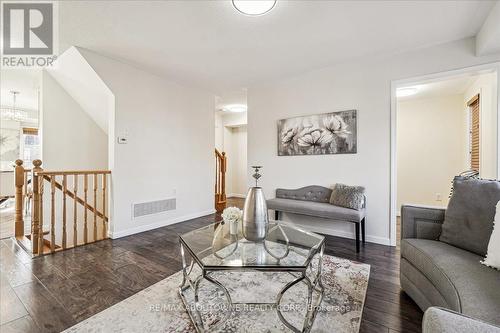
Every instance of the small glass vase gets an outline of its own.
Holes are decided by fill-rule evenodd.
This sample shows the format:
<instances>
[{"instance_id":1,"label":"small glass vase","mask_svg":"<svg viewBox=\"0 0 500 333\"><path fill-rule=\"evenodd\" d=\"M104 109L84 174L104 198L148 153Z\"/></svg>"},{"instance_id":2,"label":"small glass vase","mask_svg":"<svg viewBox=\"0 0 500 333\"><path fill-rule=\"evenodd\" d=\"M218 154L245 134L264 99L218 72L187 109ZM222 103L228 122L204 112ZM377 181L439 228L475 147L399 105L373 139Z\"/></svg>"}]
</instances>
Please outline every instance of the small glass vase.
<instances>
[{"instance_id":1,"label":"small glass vase","mask_svg":"<svg viewBox=\"0 0 500 333\"><path fill-rule=\"evenodd\" d=\"M230 235L237 235L238 233L240 221L238 220L230 220L229 222L228 220L229 227L229 231Z\"/></svg>"}]
</instances>

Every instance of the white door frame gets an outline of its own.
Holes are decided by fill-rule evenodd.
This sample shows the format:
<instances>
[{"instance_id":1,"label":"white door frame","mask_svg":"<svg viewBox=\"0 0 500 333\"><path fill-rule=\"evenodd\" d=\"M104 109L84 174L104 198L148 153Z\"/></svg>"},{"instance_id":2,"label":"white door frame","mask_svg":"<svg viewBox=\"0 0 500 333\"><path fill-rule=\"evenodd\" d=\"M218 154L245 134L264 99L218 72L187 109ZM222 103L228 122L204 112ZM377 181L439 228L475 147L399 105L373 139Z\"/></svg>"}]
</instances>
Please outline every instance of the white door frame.
<instances>
[{"instance_id":1,"label":"white door frame","mask_svg":"<svg viewBox=\"0 0 500 333\"><path fill-rule=\"evenodd\" d=\"M470 73L492 72L496 71L497 75L497 164L497 179L500 174L500 134L499 136L500 128L500 62L494 62L492 63L469 67L415 77L391 81L391 132L390 149L391 153L390 197L390 240L391 246L396 246L397 237L396 232L397 189L397 137L397 102L396 89L400 87L409 86L443 80L443 79Z\"/></svg>"}]
</instances>

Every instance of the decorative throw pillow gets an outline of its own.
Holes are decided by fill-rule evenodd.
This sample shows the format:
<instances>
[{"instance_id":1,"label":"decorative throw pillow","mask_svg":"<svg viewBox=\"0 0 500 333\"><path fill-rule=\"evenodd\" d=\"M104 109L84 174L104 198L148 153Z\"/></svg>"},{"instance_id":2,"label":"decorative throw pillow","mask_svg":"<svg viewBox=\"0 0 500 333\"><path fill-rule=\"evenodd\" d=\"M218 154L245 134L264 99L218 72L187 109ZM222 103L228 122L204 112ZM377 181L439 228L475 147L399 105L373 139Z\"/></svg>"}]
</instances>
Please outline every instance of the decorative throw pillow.
<instances>
[{"instance_id":1,"label":"decorative throw pillow","mask_svg":"<svg viewBox=\"0 0 500 333\"><path fill-rule=\"evenodd\" d=\"M485 257L487 250L488 244L493 228L493 222L495 215L496 205L500 199L500 182L492 180L474 179L468 179L461 177L455 177L453 186L454 190L446 211L441 234L439 240L452 245L480 255Z\"/></svg>"},{"instance_id":2,"label":"decorative throw pillow","mask_svg":"<svg viewBox=\"0 0 500 333\"><path fill-rule=\"evenodd\" d=\"M343 184L336 184L333 186L332 193L330 199L330 204L343 207L359 210L363 208L364 204L364 198L365 188L361 186L350 186Z\"/></svg>"},{"instance_id":3,"label":"decorative throw pillow","mask_svg":"<svg viewBox=\"0 0 500 333\"><path fill-rule=\"evenodd\" d=\"M500 201L496 206L496 213L494 222L493 231L490 238L488 246L487 255L485 259L481 263L487 266L495 268L500 270Z\"/></svg>"}]
</instances>

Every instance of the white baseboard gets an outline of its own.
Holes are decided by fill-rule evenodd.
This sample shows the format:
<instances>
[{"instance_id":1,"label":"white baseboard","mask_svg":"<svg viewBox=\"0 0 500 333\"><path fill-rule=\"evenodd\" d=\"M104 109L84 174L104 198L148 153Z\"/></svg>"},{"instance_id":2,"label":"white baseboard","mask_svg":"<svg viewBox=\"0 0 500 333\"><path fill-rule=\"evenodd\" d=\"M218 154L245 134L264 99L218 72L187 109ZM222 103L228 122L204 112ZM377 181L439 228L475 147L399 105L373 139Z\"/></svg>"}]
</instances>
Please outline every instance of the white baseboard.
<instances>
[{"instance_id":1,"label":"white baseboard","mask_svg":"<svg viewBox=\"0 0 500 333\"><path fill-rule=\"evenodd\" d=\"M109 234L110 238L115 239L135 234L151 230L173 224L197 218L215 213L215 209L212 209L204 211L177 217L172 219L159 221L151 224L143 225L116 232L110 232Z\"/></svg>"},{"instance_id":2,"label":"white baseboard","mask_svg":"<svg viewBox=\"0 0 500 333\"><path fill-rule=\"evenodd\" d=\"M310 224L302 224L293 222L292 224L294 224L308 230L319 233L334 236L351 239L355 239L355 235L354 232L349 232L333 230L331 228L327 228L316 225ZM373 243L390 246L391 244L390 239L382 237L366 235L366 241Z\"/></svg>"},{"instance_id":3,"label":"white baseboard","mask_svg":"<svg viewBox=\"0 0 500 333\"><path fill-rule=\"evenodd\" d=\"M246 195L244 194L230 193L232 194L227 194L226 197L228 198L232 197L241 198L246 198Z\"/></svg>"},{"instance_id":4,"label":"white baseboard","mask_svg":"<svg viewBox=\"0 0 500 333\"><path fill-rule=\"evenodd\" d=\"M151 230L165 226L197 218L215 213L215 209L212 209L187 215L167 220L159 221L151 224L143 225L116 232L110 232L110 238L115 239L139 233ZM330 228L326 228L321 226L309 224L291 223L311 231L329 235L352 239L355 239L354 232L349 232L333 230ZM389 238L380 237L376 236L366 235L366 241L383 245L391 245Z\"/></svg>"}]
</instances>

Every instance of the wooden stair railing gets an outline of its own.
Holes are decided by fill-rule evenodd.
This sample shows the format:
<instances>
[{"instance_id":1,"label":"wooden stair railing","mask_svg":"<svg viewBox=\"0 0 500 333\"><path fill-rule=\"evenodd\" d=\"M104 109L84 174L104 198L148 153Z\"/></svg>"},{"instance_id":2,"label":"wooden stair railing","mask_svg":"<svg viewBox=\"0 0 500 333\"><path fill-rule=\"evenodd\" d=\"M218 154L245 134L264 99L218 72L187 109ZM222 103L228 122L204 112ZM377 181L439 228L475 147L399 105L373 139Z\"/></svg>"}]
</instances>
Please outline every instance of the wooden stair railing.
<instances>
[{"instance_id":1,"label":"wooden stair railing","mask_svg":"<svg viewBox=\"0 0 500 333\"><path fill-rule=\"evenodd\" d=\"M24 236L25 231L24 228L24 218L28 213L29 208L31 203L33 193L32 188L31 169L27 169L22 166L23 162L22 160L16 160L15 173L15 196L14 194L15 202L15 236Z\"/></svg>"},{"instance_id":2,"label":"wooden stair railing","mask_svg":"<svg viewBox=\"0 0 500 333\"><path fill-rule=\"evenodd\" d=\"M215 181L215 208L217 212L222 212L226 206L226 190L225 188L226 184L225 180L225 176L227 169L227 157L225 152L220 153L216 148L215 151L216 168Z\"/></svg>"},{"instance_id":3,"label":"wooden stair railing","mask_svg":"<svg viewBox=\"0 0 500 333\"><path fill-rule=\"evenodd\" d=\"M33 255L37 255L55 252L94 242L108 238L108 218L106 214L107 175L112 173L108 170L62 171L44 171L41 167L42 161L38 160L33 161L32 178L31 184L32 190L30 194L27 188L23 174L27 174L22 165L22 161L18 160L15 168L16 182L16 238L22 247L30 251ZM29 235L24 234L23 197L28 196L23 191L24 187L31 198L31 231ZM72 229L69 230L73 237L68 237L68 212L71 208L66 201L68 197L73 200L72 211L73 209ZM48 192L49 204L50 214L44 215L44 198L45 182L47 182L50 190ZM49 230L44 230L44 218L50 218ZM89 184L90 182L93 200L90 204L88 199ZM84 198L78 196L79 182L83 188ZM89 211L93 217L89 222ZM50 239L45 239L46 235L50 235ZM81 206L83 207L83 211L77 209ZM56 203L60 197L58 206ZM60 206L59 213L57 207Z\"/></svg>"}]
</instances>

